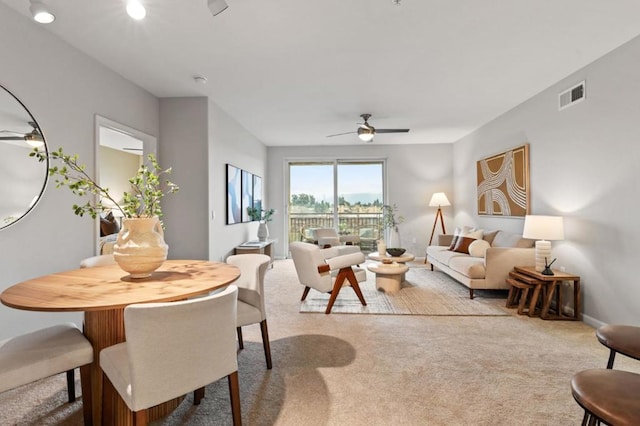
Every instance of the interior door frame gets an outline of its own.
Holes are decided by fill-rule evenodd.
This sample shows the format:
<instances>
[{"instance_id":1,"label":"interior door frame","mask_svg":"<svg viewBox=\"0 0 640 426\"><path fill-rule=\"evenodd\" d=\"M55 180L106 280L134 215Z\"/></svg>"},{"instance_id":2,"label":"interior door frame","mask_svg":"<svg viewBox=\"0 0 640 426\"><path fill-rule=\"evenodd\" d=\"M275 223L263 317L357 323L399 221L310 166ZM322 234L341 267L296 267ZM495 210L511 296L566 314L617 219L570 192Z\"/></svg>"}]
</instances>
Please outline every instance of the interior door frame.
<instances>
[{"instance_id":1,"label":"interior door frame","mask_svg":"<svg viewBox=\"0 0 640 426\"><path fill-rule=\"evenodd\" d=\"M97 183L100 184L99 180L100 174L100 157L101 135L100 128L107 128L111 130L131 137L143 141L143 158L146 158L148 154L152 154L157 157L157 137L128 126L98 114L95 114L94 136L95 144L94 148L95 152L94 164L95 170L95 178ZM97 256L99 253L100 221L97 217L95 223L95 230L94 234L95 242L95 250Z\"/></svg>"}]
</instances>

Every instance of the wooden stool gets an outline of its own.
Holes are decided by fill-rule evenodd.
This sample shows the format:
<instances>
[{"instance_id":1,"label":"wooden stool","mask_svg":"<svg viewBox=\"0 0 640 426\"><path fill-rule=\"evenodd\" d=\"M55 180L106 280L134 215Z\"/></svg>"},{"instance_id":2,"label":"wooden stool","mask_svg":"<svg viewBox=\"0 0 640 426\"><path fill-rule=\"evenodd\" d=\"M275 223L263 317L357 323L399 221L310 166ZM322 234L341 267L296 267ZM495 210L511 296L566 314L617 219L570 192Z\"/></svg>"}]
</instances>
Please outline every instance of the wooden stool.
<instances>
[{"instance_id":1,"label":"wooden stool","mask_svg":"<svg viewBox=\"0 0 640 426\"><path fill-rule=\"evenodd\" d=\"M506 308L517 308L519 303L520 298L522 294L522 288L509 282L515 280L506 279L506 283L510 285L506 302Z\"/></svg>"},{"instance_id":2,"label":"wooden stool","mask_svg":"<svg viewBox=\"0 0 640 426\"><path fill-rule=\"evenodd\" d=\"M625 371L605 369L590 369L575 374L571 381L572 394L577 403L586 411L581 425L594 425L598 420L607 424L620 426L625 425L640 425L640 375Z\"/></svg>"},{"instance_id":3,"label":"wooden stool","mask_svg":"<svg viewBox=\"0 0 640 426\"><path fill-rule=\"evenodd\" d=\"M526 314L530 316L534 316L530 312L530 306L532 304L527 302L529 298L529 291L533 289L535 286L511 278L507 278L506 281L510 286L509 294L507 300L507 307L515 307L517 302L517 312L520 316ZM534 311L535 309L535 303L534 306Z\"/></svg>"},{"instance_id":4,"label":"wooden stool","mask_svg":"<svg viewBox=\"0 0 640 426\"><path fill-rule=\"evenodd\" d=\"M610 354L607 366L607 370L613 368L616 352L620 353L629 357L640 360L640 327L621 325L606 325L599 327L596 331L596 336L599 342L610 349Z\"/></svg>"}]
</instances>

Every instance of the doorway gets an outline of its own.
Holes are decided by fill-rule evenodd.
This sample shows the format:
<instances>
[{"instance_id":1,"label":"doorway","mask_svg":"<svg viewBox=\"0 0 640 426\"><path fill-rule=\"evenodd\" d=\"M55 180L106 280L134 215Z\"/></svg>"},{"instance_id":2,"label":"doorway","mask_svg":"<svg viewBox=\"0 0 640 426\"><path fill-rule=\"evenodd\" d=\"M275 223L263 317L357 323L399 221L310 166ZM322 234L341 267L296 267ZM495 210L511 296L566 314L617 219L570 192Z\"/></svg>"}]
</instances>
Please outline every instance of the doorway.
<instances>
[{"instance_id":1,"label":"doorway","mask_svg":"<svg viewBox=\"0 0 640 426\"><path fill-rule=\"evenodd\" d=\"M157 154L157 139L153 136L101 116L95 115L96 157L95 161L97 184L109 188L110 192L117 202L121 202L124 191L129 191L129 179L135 175L139 167L145 160L148 154ZM108 254L115 241L115 235L111 234L105 235L100 224L102 218L96 218L96 254ZM106 207L113 207L104 212L106 214L111 213L120 226L123 214L116 208L105 203Z\"/></svg>"}]
</instances>

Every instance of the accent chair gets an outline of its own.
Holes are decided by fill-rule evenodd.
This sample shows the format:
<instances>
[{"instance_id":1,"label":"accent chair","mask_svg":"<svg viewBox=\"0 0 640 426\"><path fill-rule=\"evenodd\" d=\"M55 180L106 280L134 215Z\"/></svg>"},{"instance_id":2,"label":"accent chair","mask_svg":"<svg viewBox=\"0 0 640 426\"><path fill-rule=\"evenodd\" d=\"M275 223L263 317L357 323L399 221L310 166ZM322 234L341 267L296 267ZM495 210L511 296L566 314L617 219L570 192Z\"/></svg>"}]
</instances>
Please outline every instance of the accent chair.
<instances>
[{"instance_id":1,"label":"accent chair","mask_svg":"<svg viewBox=\"0 0 640 426\"><path fill-rule=\"evenodd\" d=\"M354 253L340 254L340 250L336 247L325 249L313 244L301 242L292 242L289 247L300 283L305 287L301 300L305 300L311 288L321 292L331 294L325 314L329 314L343 285L350 284L362 304L367 305L358 283L366 280L366 271L355 266L366 261L363 253L359 251Z\"/></svg>"}]
</instances>

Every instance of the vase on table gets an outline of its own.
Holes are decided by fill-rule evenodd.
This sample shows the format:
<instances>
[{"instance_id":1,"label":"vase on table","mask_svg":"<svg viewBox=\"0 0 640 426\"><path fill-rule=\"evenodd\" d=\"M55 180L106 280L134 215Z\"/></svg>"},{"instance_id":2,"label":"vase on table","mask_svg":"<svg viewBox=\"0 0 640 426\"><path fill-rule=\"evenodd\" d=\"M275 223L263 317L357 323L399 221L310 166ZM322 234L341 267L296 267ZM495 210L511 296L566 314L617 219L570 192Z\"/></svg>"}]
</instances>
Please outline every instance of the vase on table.
<instances>
[{"instance_id":1,"label":"vase on table","mask_svg":"<svg viewBox=\"0 0 640 426\"><path fill-rule=\"evenodd\" d=\"M269 231L266 222L260 222L257 233L258 240L261 241L266 241L269 235Z\"/></svg>"},{"instance_id":2,"label":"vase on table","mask_svg":"<svg viewBox=\"0 0 640 426\"><path fill-rule=\"evenodd\" d=\"M397 225L396 227L388 228L387 231L387 235L385 239L386 241L386 248L400 248L402 247L401 242L399 231Z\"/></svg>"},{"instance_id":3,"label":"vase on table","mask_svg":"<svg viewBox=\"0 0 640 426\"><path fill-rule=\"evenodd\" d=\"M123 225L121 230L118 234L117 240L114 246L114 259L122 269L130 274L131 278L144 278L150 276L152 272L159 268L167 258L168 250L168 246L165 242L162 226L158 216L146 218L127 218L123 219Z\"/></svg>"}]
</instances>

